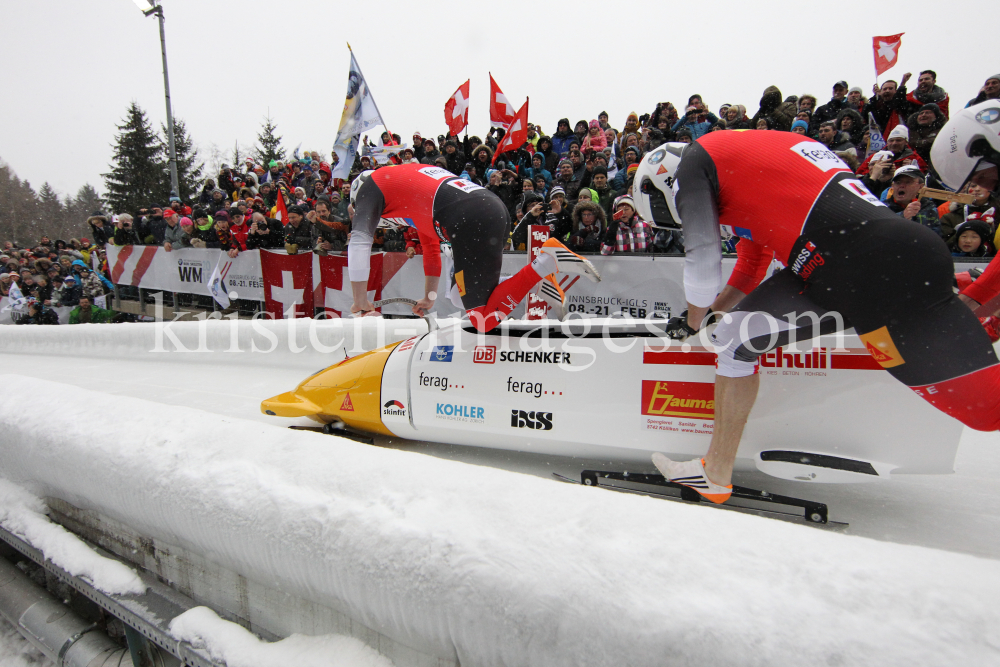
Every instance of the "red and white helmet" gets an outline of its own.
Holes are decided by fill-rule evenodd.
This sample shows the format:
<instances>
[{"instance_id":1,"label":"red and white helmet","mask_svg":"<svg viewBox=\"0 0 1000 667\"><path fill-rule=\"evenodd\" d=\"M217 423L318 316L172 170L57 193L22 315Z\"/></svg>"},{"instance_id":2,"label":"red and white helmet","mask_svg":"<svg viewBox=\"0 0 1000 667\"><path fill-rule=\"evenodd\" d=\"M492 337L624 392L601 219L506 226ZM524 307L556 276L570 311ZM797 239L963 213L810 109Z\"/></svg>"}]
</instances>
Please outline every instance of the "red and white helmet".
<instances>
[{"instance_id":1,"label":"red and white helmet","mask_svg":"<svg viewBox=\"0 0 1000 667\"><path fill-rule=\"evenodd\" d=\"M350 205L355 207L357 194L361 187L375 172L374 170L367 170L360 173L351 184L350 193Z\"/></svg>"},{"instance_id":2,"label":"red and white helmet","mask_svg":"<svg viewBox=\"0 0 1000 667\"><path fill-rule=\"evenodd\" d=\"M1000 194L1000 185L997 180L997 171L1000 167L1000 100L993 99L961 110L953 115L940 131L932 146L930 155L932 165L942 183L952 190L959 191L979 172L993 170L993 174L985 174L975 179L996 194Z\"/></svg>"},{"instance_id":3,"label":"red and white helmet","mask_svg":"<svg viewBox=\"0 0 1000 667\"><path fill-rule=\"evenodd\" d=\"M681 154L688 144L671 142L666 143L647 153L642 159L635 173L633 184L633 196L636 206L636 210L642 219L659 227L680 228L681 222L674 199L676 174L681 158Z\"/></svg>"}]
</instances>

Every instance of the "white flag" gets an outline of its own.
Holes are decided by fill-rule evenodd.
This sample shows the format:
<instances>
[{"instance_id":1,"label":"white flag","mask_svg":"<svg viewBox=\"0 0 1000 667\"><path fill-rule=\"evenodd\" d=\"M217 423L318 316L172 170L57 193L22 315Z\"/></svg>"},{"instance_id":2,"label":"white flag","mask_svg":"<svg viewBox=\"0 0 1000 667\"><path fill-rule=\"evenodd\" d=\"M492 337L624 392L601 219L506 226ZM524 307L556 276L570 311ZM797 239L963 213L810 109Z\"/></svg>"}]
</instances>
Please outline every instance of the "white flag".
<instances>
[{"instance_id":1,"label":"white flag","mask_svg":"<svg viewBox=\"0 0 1000 667\"><path fill-rule=\"evenodd\" d=\"M346 99L338 132L333 148L339 161L332 171L333 178L347 178L353 165L361 134L377 126L384 125L366 82L352 51Z\"/></svg>"},{"instance_id":2,"label":"white flag","mask_svg":"<svg viewBox=\"0 0 1000 667\"><path fill-rule=\"evenodd\" d=\"M208 286L211 293L215 301L224 309L230 308L230 300L227 288L224 281L225 273L227 273L231 262L226 261L229 256L225 253L220 253L220 257L209 279Z\"/></svg>"},{"instance_id":3,"label":"white flag","mask_svg":"<svg viewBox=\"0 0 1000 667\"><path fill-rule=\"evenodd\" d=\"M0 312L6 312L13 309L20 310L26 300L17 283L12 280L10 286L8 295L9 301L7 305Z\"/></svg>"},{"instance_id":4,"label":"white flag","mask_svg":"<svg viewBox=\"0 0 1000 667\"><path fill-rule=\"evenodd\" d=\"M607 168L607 178L609 181L615 177L618 171L617 162L617 149L618 141L616 140L611 144L612 151Z\"/></svg>"}]
</instances>

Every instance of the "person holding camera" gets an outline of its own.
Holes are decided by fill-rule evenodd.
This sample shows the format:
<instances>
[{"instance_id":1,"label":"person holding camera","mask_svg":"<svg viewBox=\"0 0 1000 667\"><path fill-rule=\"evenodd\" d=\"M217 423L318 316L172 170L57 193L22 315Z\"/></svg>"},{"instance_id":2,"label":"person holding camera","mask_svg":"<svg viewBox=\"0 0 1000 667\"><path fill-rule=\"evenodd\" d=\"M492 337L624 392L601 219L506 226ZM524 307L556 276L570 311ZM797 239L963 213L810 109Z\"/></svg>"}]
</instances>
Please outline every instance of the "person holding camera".
<instances>
[{"instance_id":1,"label":"person holding camera","mask_svg":"<svg viewBox=\"0 0 1000 667\"><path fill-rule=\"evenodd\" d=\"M249 226L246 242L247 250L280 248L283 244L284 232L281 222L277 220L267 218L262 212L254 212L251 217L251 222Z\"/></svg>"},{"instance_id":2,"label":"person holding camera","mask_svg":"<svg viewBox=\"0 0 1000 667\"><path fill-rule=\"evenodd\" d=\"M614 203L614 213L612 222L608 226L600 250L602 255L608 255L618 252L646 252L650 246L653 239L652 227L637 215L634 201L630 195L626 194L617 198Z\"/></svg>"},{"instance_id":3,"label":"person holding camera","mask_svg":"<svg viewBox=\"0 0 1000 667\"><path fill-rule=\"evenodd\" d=\"M115 225L113 240L114 245L120 246L133 245L140 245L140 241L137 234L133 228L133 218L130 214L124 213L118 216Z\"/></svg>"}]
</instances>

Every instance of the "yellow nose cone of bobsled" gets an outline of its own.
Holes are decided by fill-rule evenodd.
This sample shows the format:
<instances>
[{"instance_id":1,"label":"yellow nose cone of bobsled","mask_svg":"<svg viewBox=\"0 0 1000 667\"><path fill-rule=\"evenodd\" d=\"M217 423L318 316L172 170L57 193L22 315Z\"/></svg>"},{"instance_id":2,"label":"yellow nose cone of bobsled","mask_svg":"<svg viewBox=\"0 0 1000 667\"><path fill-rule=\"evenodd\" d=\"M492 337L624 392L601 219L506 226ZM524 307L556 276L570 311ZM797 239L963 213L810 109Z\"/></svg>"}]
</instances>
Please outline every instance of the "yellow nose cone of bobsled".
<instances>
[{"instance_id":1,"label":"yellow nose cone of bobsled","mask_svg":"<svg viewBox=\"0 0 1000 667\"><path fill-rule=\"evenodd\" d=\"M340 421L361 431L391 435L381 422L381 389L382 373L389 355L397 343L384 348L365 353L342 361L307 378L294 391L286 392L265 400L261 404L262 413L274 416L289 417L308 417L322 423Z\"/></svg>"}]
</instances>

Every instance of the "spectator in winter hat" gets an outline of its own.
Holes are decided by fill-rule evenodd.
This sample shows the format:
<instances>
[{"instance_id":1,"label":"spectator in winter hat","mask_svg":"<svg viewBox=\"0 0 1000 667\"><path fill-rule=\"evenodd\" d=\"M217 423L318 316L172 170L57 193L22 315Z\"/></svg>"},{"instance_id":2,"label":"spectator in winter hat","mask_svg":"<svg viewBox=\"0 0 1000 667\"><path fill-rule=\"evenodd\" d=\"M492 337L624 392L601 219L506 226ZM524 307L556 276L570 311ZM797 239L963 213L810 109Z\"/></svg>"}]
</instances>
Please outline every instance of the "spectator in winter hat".
<instances>
[{"instance_id":1,"label":"spectator in winter hat","mask_svg":"<svg viewBox=\"0 0 1000 667\"><path fill-rule=\"evenodd\" d=\"M636 212L634 202L631 196L624 195L615 200L613 218L607 229L601 248L601 255L609 255L616 252L646 252L649 248L653 238L652 229L649 224L641 220Z\"/></svg>"},{"instance_id":2,"label":"spectator in winter hat","mask_svg":"<svg viewBox=\"0 0 1000 667\"><path fill-rule=\"evenodd\" d=\"M796 133L802 135L807 135L809 124L802 120L795 120L792 125L791 132Z\"/></svg>"},{"instance_id":3,"label":"spectator in winter hat","mask_svg":"<svg viewBox=\"0 0 1000 667\"><path fill-rule=\"evenodd\" d=\"M989 99L1000 99L1000 74L995 74L987 78L978 95L967 103L966 107L983 102Z\"/></svg>"},{"instance_id":4,"label":"spectator in winter hat","mask_svg":"<svg viewBox=\"0 0 1000 667\"><path fill-rule=\"evenodd\" d=\"M941 216L941 232L947 243L953 241L955 231L959 225L967 219L977 218L997 230L996 225L1000 211L1000 200L993 196L990 191L976 184L969 184L964 190L975 198L972 204L966 205L951 202L946 205L939 207L939 213L944 212ZM993 239L993 247L996 248L1000 242L1000 231L998 231L997 237Z\"/></svg>"},{"instance_id":5,"label":"spectator in winter hat","mask_svg":"<svg viewBox=\"0 0 1000 667\"><path fill-rule=\"evenodd\" d=\"M849 89L847 96L847 106L852 109L860 113L863 109L864 106L867 101L863 95L863 91L859 86L854 86Z\"/></svg>"},{"instance_id":6,"label":"spectator in winter hat","mask_svg":"<svg viewBox=\"0 0 1000 667\"><path fill-rule=\"evenodd\" d=\"M906 124L908 128L910 147L926 161L930 161L930 149L940 130L948 120L946 116L937 104L929 103L922 106L908 117Z\"/></svg>"},{"instance_id":7,"label":"spectator in winter hat","mask_svg":"<svg viewBox=\"0 0 1000 667\"><path fill-rule=\"evenodd\" d=\"M730 105L730 107L727 111L726 122L726 128L731 130L736 129L749 129L749 120L746 115L746 108L740 104Z\"/></svg>"},{"instance_id":8,"label":"spectator in winter hat","mask_svg":"<svg viewBox=\"0 0 1000 667\"><path fill-rule=\"evenodd\" d=\"M870 156L862 163L857 172L858 176L863 176L862 181L869 190L876 194L882 192L889 184L897 170L904 166L911 165L917 166L921 171L926 173L927 167L923 159L908 146L909 132L905 125L897 125L890 133L886 143L886 150L880 151Z\"/></svg>"},{"instance_id":9,"label":"spectator in winter hat","mask_svg":"<svg viewBox=\"0 0 1000 667\"><path fill-rule=\"evenodd\" d=\"M948 244L953 256L964 257L984 257L992 254L989 243L992 235L992 228L983 221L977 218L971 218L959 224L955 230L952 241Z\"/></svg>"},{"instance_id":10,"label":"spectator in winter hat","mask_svg":"<svg viewBox=\"0 0 1000 667\"><path fill-rule=\"evenodd\" d=\"M571 199L575 199L578 193L580 186L580 180L575 177L575 171L573 163L570 159L564 159L559 164L559 169L557 177L553 182L553 186L558 186L562 188L566 196Z\"/></svg>"},{"instance_id":11,"label":"spectator in winter hat","mask_svg":"<svg viewBox=\"0 0 1000 667\"><path fill-rule=\"evenodd\" d=\"M919 192L924 185L924 178L920 169L915 165L906 165L896 170L892 180L892 196L886 203L889 209L904 219L911 220L930 228L940 235L941 229L939 217L936 204L931 199L920 199Z\"/></svg>"},{"instance_id":12,"label":"spectator in winter hat","mask_svg":"<svg viewBox=\"0 0 1000 667\"><path fill-rule=\"evenodd\" d=\"M583 145L581 149L583 153L590 154L596 150L601 151L607 146L607 139L603 132L597 119L592 119L589 124L588 133L584 140Z\"/></svg>"}]
</instances>

